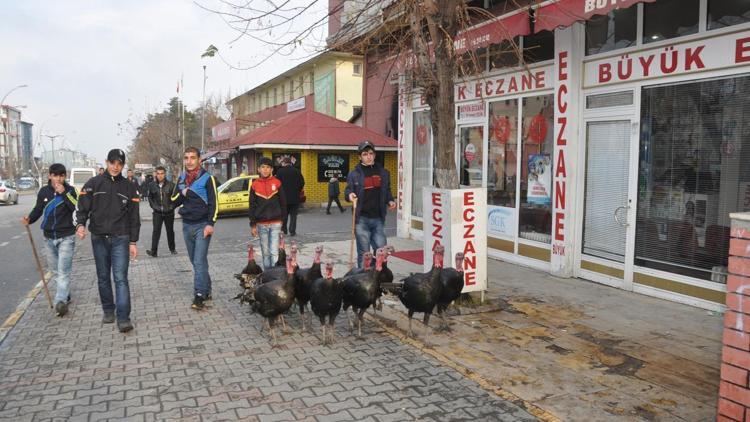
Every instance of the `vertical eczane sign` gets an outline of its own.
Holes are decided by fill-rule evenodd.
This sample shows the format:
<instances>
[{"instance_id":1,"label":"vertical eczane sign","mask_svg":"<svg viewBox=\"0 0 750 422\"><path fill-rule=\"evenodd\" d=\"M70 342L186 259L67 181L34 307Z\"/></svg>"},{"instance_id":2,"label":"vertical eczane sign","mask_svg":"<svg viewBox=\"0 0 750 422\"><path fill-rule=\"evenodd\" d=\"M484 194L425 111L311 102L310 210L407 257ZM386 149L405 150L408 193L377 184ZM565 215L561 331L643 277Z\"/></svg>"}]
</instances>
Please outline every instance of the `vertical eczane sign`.
<instances>
[{"instance_id":1,"label":"vertical eczane sign","mask_svg":"<svg viewBox=\"0 0 750 422\"><path fill-rule=\"evenodd\" d=\"M441 245L445 248L444 263L445 267L454 267L456 252L463 252L464 286L462 293L487 290L487 233L486 188L459 189L451 190L431 188L425 188L423 192L424 210L423 218L424 258L424 271L428 271L432 266L432 254L435 247Z\"/></svg>"}]
</instances>

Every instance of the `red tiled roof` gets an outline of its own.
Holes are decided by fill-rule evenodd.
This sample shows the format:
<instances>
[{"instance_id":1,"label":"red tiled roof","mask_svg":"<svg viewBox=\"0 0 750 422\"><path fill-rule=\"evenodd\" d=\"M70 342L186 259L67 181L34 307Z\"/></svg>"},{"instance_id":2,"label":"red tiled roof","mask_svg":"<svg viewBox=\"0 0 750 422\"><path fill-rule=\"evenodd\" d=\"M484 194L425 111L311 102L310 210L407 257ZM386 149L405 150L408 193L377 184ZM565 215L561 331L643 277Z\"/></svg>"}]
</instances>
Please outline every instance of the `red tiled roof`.
<instances>
[{"instance_id":1,"label":"red tiled roof","mask_svg":"<svg viewBox=\"0 0 750 422\"><path fill-rule=\"evenodd\" d=\"M394 148L398 145L396 140L373 131L312 110L307 109L291 113L249 133L237 137L230 142L230 148L246 145L265 144L281 144L296 145L356 147L363 139L370 140L376 147L387 147Z\"/></svg>"}]
</instances>

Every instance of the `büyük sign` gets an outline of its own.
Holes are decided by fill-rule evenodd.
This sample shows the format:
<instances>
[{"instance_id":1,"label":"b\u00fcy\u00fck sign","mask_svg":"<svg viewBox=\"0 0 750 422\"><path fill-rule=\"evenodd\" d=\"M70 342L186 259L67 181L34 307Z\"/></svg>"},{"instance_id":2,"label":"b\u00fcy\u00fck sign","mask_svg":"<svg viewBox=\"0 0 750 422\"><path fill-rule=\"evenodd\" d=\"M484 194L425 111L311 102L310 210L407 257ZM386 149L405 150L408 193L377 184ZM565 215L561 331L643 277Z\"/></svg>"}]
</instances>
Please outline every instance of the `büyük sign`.
<instances>
[{"instance_id":1,"label":"b\u00fcy\u00fck sign","mask_svg":"<svg viewBox=\"0 0 750 422\"><path fill-rule=\"evenodd\" d=\"M318 153L318 182L328 182L332 177L336 177L341 181L345 181L349 170L349 156L346 154L330 154Z\"/></svg>"},{"instance_id":2,"label":"b\u00fcy\u00fck sign","mask_svg":"<svg viewBox=\"0 0 750 422\"><path fill-rule=\"evenodd\" d=\"M462 293L487 290L487 235L486 188L457 189L451 190L432 188L423 188L423 196L424 270L428 272L432 265L432 252L437 245L445 247L444 266L454 266L456 252L464 252L463 268L464 272L464 286Z\"/></svg>"}]
</instances>

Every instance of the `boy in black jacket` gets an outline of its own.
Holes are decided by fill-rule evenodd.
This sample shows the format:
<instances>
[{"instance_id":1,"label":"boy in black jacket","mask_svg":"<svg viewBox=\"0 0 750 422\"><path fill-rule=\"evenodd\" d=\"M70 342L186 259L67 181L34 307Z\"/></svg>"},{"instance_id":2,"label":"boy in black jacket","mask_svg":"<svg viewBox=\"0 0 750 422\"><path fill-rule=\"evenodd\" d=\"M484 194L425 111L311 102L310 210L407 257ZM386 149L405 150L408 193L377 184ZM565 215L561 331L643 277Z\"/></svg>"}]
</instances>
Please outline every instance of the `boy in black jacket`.
<instances>
[{"instance_id":1,"label":"boy in black jacket","mask_svg":"<svg viewBox=\"0 0 750 422\"><path fill-rule=\"evenodd\" d=\"M127 332L133 329L130 317L131 310L128 277L129 258L134 260L137 255L137 244L140 228L139 205L140 199L138 189L121 174L125 161L125 153L119 149L113 149L107 154L107 171L102 175L95 176L87 181L80 192L76 216L77 226L76 231L80 239L85 238L87 221L90 233L97 274L99 293L104 315L102 323L114 323L116 316L119 332ZM114 277L115 293L113 300L112 279Z\"/></svg>"},{"instance_id":2,"label":"boy in black jacket","mask_svg":"<svg viewBox=\"0 0 750 422\"><path fill-rule=\"evenodd\" d=\"M77 203L77 195L74 188L65 182L66 170L64 164L54 163L49 168L48 184L39 190L36 203L29 215L22 218L22 225L32 224L43 216L41 228L44 232L46 253L48 268L54 275L56 282L55 309L57 316L62 317L67 313L70 296L70 276L75 246L75 227L74 214Z\"/></svg>"}]
</instances>

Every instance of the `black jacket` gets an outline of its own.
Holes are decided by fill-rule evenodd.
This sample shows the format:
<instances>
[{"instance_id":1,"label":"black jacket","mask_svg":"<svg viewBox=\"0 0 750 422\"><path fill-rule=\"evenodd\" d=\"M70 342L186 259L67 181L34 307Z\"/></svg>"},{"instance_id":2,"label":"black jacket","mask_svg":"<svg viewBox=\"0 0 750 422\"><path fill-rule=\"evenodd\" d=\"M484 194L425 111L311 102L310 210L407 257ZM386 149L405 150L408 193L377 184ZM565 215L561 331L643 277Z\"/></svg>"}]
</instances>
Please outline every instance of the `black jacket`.
<instances>
[{"instance_id":1,"label":"black jacket","mask_svg":"<svg viewBox=\"0 0 750 422\"><path fill-rule=\"evenodd\" d=\"M286 206L285 196L283 190L283 186L279 180L272 176L267 178L259 177L252 182L249 199L249 217L251 227L259 223L280 222L284 218Z\"/></svg>"},{"instance_id":2,"label":"black jacket","mask_svg":"<svg viewBox=\"0 0 750 422\"><path fill-rule=\"evenodd\" d=\"M157 181L153 181L148 184L145 194L147 194L149 204L153 211L162 214L169 214L174 212L174 205L171 200L171 196L174 192L175 184L165 179L161 187Z\"/></svg>"},{"instance_id":3,"label":"black jacket","mask_svg":"<svg viewBox=\"0 0 750 422\"><path fill-rule=\"evenodd\" d=\"M55 192L50 183L40 189L37 195L36 203L29 215L29 222L33 223L43 216L41 227L46 238L55 239L69 236L74 234L76 229L75 218L75 212L77 201L77 195L74 188L66 183L64 185L65 191L60 194Z\"/></svg>"},{"instance_id":4,"label":"black jacket","mask_svg":"<svg viewBox=\"0 0 750 422\"><path fill-rule=\"evenodd\" d=\"M349 202L349 197L352 192L356 194L358 198L358 206L356 209L356 218L358 219L362 212L362 207L365 196L365 176L363 166L360 162L347 176L347 185L345 189L345 200ZM377 163L374 164L376 172L381 177L381 182L378 201L378 210L381 218L384 222L387 215L388 203L395 200L390 189L390 172Z\"/></svg>"},{"instance_id":5,"label":"black jacket","mask_svg":"<svg viewBox=\"0 0 750 422\"><path fill-rule=\"evenodd\" d=\"M84 226L89 222L89 232L98 235L129 235L130 243L138 242L140 228L139 205L139 194L134 184L130 183L123 175L111 176L106 172L102 175L95 176L85 183L79 195L76 215L77 225Z\"/></svg>"},{"instance_id":6,"label":"black jacket","mask_svg":"<svg viewBox=\"0 0 750 422\"><path fill-rule=\"evenodd\" d=\"M329 198L336 198L340 195L340 191L339 182L338 180L335 182L330 182L329 180L328 189L328 194Z\"/></svg>"},{"instance_id":7,"label":"black jacket","mask_svg":"<svg viewBox=\"0 0 750 422\"><path fill-rule=\"evenodd\" d=\"M193 224L205 222L212 226L214 225L218 218L217 187L215 178L203 169L200 169L199 174L189 187L186 182L186 173L181 174L171 198L172 203L175 207L182 206L179 213L183 220L183 223ZM184 189L187 189L187 197L182 193Z\"/></svg>"},{"instance_id":8,"label":"black jacket","mask_svg":"<svg viewBox=\"0 0 750 422\"><path fill-rule=\"evenodd\" d=\"M298 169L291 165L289 165L279 169L276 174L276 178L280 180L282 185L282 189L284 193L287 205L295 205L300 203L300 193L304 187L305 183L304 177Z\"/></svg>"}]
</instances>

